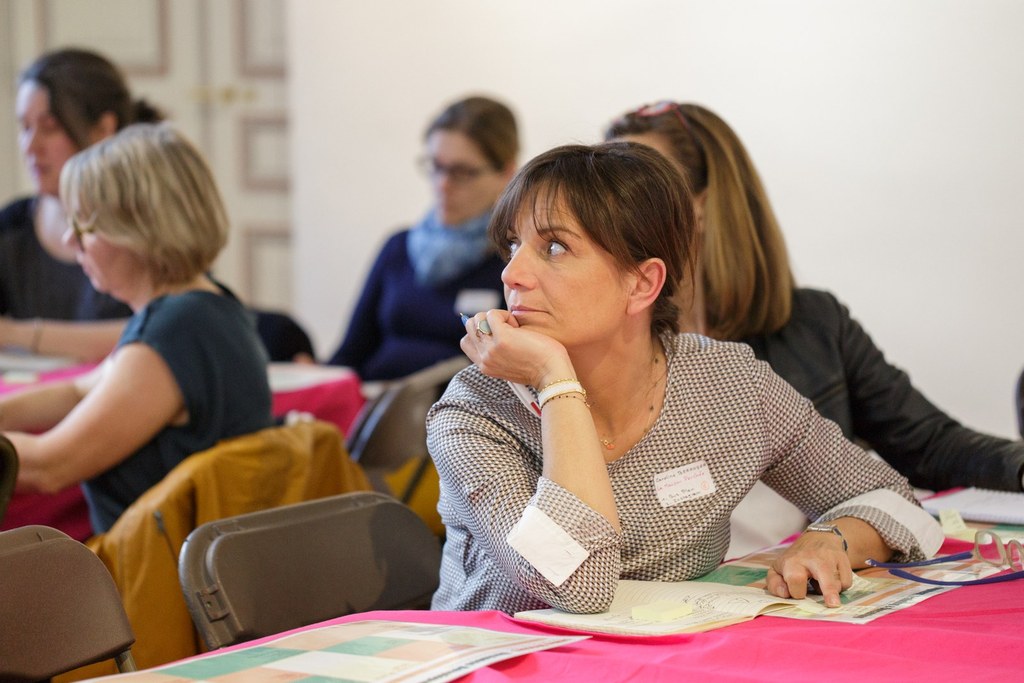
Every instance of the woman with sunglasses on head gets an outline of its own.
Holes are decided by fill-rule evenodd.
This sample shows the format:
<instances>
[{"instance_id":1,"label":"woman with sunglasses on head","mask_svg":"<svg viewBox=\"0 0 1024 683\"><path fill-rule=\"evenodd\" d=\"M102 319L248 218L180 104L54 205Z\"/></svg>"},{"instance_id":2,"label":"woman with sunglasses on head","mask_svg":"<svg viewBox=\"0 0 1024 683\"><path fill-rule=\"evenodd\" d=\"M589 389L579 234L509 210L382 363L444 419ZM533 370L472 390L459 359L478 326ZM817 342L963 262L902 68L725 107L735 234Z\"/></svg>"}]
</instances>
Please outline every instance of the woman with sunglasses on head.
<instances>
[{"instance_id":1,"label":"woman with sunglasses on head","mask_svg":"<svg viewBox=\"0 0 1024 683\"><path fill-rule=\"evenodd\" d=\"M427 127L424 169L429 175L436 203L419 223L390 237L374 263L341 344L328 363L353 367L363 380L383 380L402 377L458 354L462 328L457 314L486 310L501 305L501 261L485 235L492 207L515 170L519 145L515 118L506 105L485 97L470 97L452 103Z\"/></svg>"},{"instance_id":2,"label":"woman with sunglasses on head","mask_svg":"<svg viewBox=\"0 0 1024 683\"><path fill-rule=\"evenodd\" d=\"M864 329L851 317L847 308L830 293L797 287L792 276L783 236L755 167L737 135L719 116L699 105L663 102L628 113L612 122L605 137L633 141L653 147L685 172L693 189L700 228L698 276L682 284L679 296L681 329L718 339L745 342L783 378L812 401L819 412L839 425L847 437L866 444L918 487L935 490L966 486L1018 491L1024 487L1024 443L984 435L962 426L927 400L911 383L906 373L888 363ZM734 532L745 535L765 517L765 511L753 508ZM775 538L754 538L755 546L779 540Z\"/></svg>"},{"instance_id":3,"label":"woman with sunglasses on head","mask_svg":"<svg viewBox=\"0 0 1024 683\"><path fill-rule=\"evenodd\" d=\"M427 418L428 447L441 479L440 511L447 533L435 609L522 611L551 606L575 613L606 610L620 580L680 581L705 575L720 563L728 546L730 513L757 480L764 480L818 521L777 558L768 574L768 588L775 596L804 598L810 578L817 579L828 606L839 606L839 592L851 585L853 571L869 558L931 556L943 540L938 524L917 505L904 477L862 451L744 346L678 333L677 284L693 276L695 220L684 178L661 155L640 144L559 147L532 160L517 174L497 204L490 226L491 237L509 260L502 274L508 310L493 309L467 320L462 347L474 364L456 375Z\"/></svg>"},{"instance_id":4,"label":"woman with sunglasses on head","mask_svg":"<svg viewBox=\"0 0 1024 683\"><path fill-rule=\"evenodd\" d=\"M124 304L95 291L76 262L73 249L61 240L67 222L58 197L60 172L68 157L134 122L158 122L163 116L143 100L133 100L122 73L102 55L82 49L63 49L43 54L20 74L16 103L20 147L37 195L19 199L0 210L0 347L17 347L36 353L93 361L104 357L113 347L131 311Z\"/></svg>"},{"instance_id":5,"label":"woman with sunglasses on head","mask_svg":"<svg viewBox=\"0 0 1024 683\"><path fill-rule=\"evenodd\" d=\"M223 439L256 431L272 425L266 357L250 315L237 300L205 274L227 240L227 218L215 181L204 159L190 142L166 124L136 124L70 158L61 174L60 195L70 222L64 238L94 286L128 305L134 311L114 351L90 374L65 382L45 385L0 398L0 428L19 452L18 490L51 492L82 481L94 532L105 532L130 504L187 456L210 447ZM23 433L26 429L47 430L37 435Z\"/></svg>"}]
</instances>

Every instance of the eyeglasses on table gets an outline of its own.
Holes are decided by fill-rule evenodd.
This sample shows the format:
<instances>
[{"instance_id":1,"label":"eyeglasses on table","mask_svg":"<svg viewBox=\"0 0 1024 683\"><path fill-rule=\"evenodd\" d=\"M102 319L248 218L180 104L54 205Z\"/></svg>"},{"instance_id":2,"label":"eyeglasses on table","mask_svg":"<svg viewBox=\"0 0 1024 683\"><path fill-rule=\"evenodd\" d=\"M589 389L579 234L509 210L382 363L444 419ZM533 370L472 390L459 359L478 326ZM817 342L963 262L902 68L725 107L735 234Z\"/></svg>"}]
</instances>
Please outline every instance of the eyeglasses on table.
<instances>
[{"instance_id":1,"label":"eyeglasses on table","mask_svg":"<svg viewBox=\"0 0 1024 683\"><path fill-rule=\"evenodd\" d=\"M866 561L869 566L888 569L890 574L913 581L934 585L949 586L978 585L1004 582L1024 578L1024 547L1018 539L1012 539L1005 542L994 532L986 530L978 530L975 535L974 547L968 551L915 562L901 563L878 562L870 559ZM973 559L978 560L1003 570L1011 568L1011 572L978 579L946 581L919 576L906 570L907 568L924 567Z\"/></svg>"}]
</instances>

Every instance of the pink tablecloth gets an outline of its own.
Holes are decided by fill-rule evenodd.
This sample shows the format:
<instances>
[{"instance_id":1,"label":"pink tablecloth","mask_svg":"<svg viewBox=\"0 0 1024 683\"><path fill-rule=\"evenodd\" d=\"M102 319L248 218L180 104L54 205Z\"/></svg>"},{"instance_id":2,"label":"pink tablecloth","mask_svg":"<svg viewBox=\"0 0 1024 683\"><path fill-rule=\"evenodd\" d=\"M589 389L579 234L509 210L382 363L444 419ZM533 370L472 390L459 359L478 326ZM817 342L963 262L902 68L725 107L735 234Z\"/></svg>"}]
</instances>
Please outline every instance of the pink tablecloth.
<instances>
[{"instance_id":1,"label":"pink tablecloth","mask_svg":"<svg viewBox=\"0 0 1024 683\"><path fill-rule=\"evenodd\" d=\"M88 517L87 507L79 485L74 485L54 494L17 493L12 497L7 511L0 526L1 530L32 524L42 524L62 530L73 538L82 541L92 536L92 530ZM45 383L76 376L86 372L94 366L77 366L38 374L37 383ZM0 394L10 393L33 385L21 383L10 383L0 380Z\"/></svg>"},{"instance_id":2,"label":"pink tablecloth","mask_svg":"<svg viewBox=\"0 0 1024 683\"><path fill-rule=\"evenodd\" d=\"M272 387L279 382L282 388L274 388L272 409L275 417L282 417L294 410L311 414L318 419L335 423L345 434L364 403L358 376L350 370L274 363L270 372ZM83 541L93 535L87 509L80 487L76 485L55 494L15 494L0 526L1 530L32 524L42 524L62 530L73 538ZM88 371L93 366L77 366L38 375L38 382L45 383L76 376ZM0 394L16 391L28 385L0 382Z\"/></svg>"},{"instance_id":3,"label":"pink tablecloth","mask_svg":"<svg viewBox=\"0 0 1024 683\"><path fill-rule=\"evenodd\" d=\"M275 417L282 417L292 411L310 413L318 419L335 424L346 434L365 401L358 376L352 370L347 370L342 373L336 373L321 382L312 382L307 385L286 390L276 388L273 393L273 405L272 410Z\"/></svg>"},{"instance_id":4,"label":"pink tablecloth","mask_svg":"<svg viewBox=\"0 0 1024 683\"><path fill-rule=\"evenodd\" d=\"M819 681L861 683L905 680L958 683L988 681L1007 683L1020 678L1024 656L1024 580L996 584L962 587L930 598L914 606L863 625L837 624L762 616L751 621L704 633L650 638L597 635L573 645L523 656L483 668L459 680L467 683L524 680L595 683L599 681L632 681L676 683L680 681ZM378 619L471 626L523 633L565 633L559 629L517 621L499 612L462 612L382 611L347 616L318 625L368 619ZM966 549L969 545L948 540L942 553ZM248 647L272 639L266 638L239 647Z\"/></svg>"}]
</instances>

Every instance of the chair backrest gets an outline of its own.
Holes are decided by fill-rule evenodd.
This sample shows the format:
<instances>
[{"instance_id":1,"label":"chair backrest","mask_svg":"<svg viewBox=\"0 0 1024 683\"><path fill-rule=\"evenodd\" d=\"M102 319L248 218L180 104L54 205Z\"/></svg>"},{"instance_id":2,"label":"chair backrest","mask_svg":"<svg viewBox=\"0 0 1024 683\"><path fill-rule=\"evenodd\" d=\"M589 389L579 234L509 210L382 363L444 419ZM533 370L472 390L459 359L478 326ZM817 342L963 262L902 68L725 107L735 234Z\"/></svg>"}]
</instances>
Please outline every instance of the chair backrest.
<instances>
[{"instance_id":1,"label":"chair backrest","mask_svg":"<svg viewBox=\"0 0 1024 683\"><path fill-rule=\"evenodd\" d=\"M443 361L390 384L368 410L347 439L350 456L361 465L375 489L390 493L390 489L383 477L400 469L411 460L417 460L425 465L430 464L426 446L426 415L430 408L440 397L451 378L470 363L467 358L460 356ZM395 492L400 500L407 503L419 479L413 476L402 492Z\"/></svg>"},{"instance_id":2,"label":"chair backrest","mask_svg":"<svg viewBox=\"0 0 1024 683\"><path fill-rule=\"evenodd\" d=\"M296 320L286 313L275 311L254 309L257 327L257 332L269 356L271 361L284 362L292 362L298 354L306 354L311 359L315 359L315 352L310 338L305 330Z\"/></svg>"},{"instance_id":3,"label":"chair backrest","mask_svg":"<svg viewBox=\"0 0 1024 683\"><path fill-rule=\"evenodd\" d=\"M4 517L13 494L19 467L18 455L14 446L7 437L0 434L0 522Z\"/></svg>"},{"instance_id":4,"label":"chair backrest","mask_svg":"<svg viewBox=\"0 0 1024 683\"><path fill-rule=\"evenodd\" d=\"M1021 437L1024 438L1024 370L1018 378L1016 397L1016 408L1018 424L1018 431Z\"/></svg>"},{"instance_id":5,"label":"chair backrest","mask_svg":"<svg viewBox=\"0 0 1024 683\"><path fill-rule=\"evenodd\" d=\"M409 508L387 495L376 492L355 492L238 516L201 525L189 535L179 557L179 575L184 595L195 625L209 648L213 649L348 614L377 609L426 609L439 582L440 546L437 538Z\"/></svg>"},{"instance_id":6,"label":"chair backrest","mask_svg":"<svg viewBox=\"0 0 1024 683\"><path fill-rule=\"evenodd\" d=\"M53 528L42 526L26 526L0 533L0 681L39 681L67 672L87 664L114 658L120 671L135 671L130 649L135 639L113 580L101 560L84 545Z\"/></svg>"},{"instance_id":7,"label":"chair backrest","mask_svg":"<svg viewBox=\"0 0 1024 683\"><path fill-rule=\"evenodd\" d=\"M210 449L187 458L132 504L108 532L90 539L89 544L114 576L137 641L132 651L139 666L147 668L194 655L201 651L201 642L183 596L178 571L179 552L189 534L203 524L243 514L357 490L369 490L371 486L359 467L344 453L343 438L335 425L322 422L300 422L222 441Z\"/></svg>"}]
</instances>

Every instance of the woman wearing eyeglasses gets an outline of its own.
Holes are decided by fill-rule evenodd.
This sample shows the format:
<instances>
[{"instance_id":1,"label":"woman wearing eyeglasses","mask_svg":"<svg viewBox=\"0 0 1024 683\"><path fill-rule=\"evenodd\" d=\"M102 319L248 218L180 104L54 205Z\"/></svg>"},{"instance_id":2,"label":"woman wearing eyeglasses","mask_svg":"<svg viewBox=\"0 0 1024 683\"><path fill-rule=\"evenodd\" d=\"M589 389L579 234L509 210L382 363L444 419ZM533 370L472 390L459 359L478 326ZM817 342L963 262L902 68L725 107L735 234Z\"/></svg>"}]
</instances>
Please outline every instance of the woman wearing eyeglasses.
<instances>
[{"instance_id":1,"label":"woman wearing eyeglasses","mask_svg":"<svg viewBox=\"0 0 1024 683\"><path fill-rule=\"evenodd\" d=\"M508 259L502 275L508 309L479 313L467 322L462 347L474 364L456 375L427 418L428 446L442 481L439 508L447 530L439 588L432 601L435 609L520 611L551 606L576 613L606 610L620 580L679 581L703 576L719 565L729 542L729 514L757 480L764 480L818 520L773 562L767 587L775 596L803 598L811 578L818 580L827 606L839 606L839 592L852 584L852 569L865 566L867 558L931 556L943 540L939 525L917 505L905 479L886 464L865 454L745 346L679 333L675 287L692 276L695 223L691 199L680 174L663 157L642 144L557 147L526 163L499 200L489 231Z\"/></svg>"},{"instance_id":2,"label":"woman wearing eyeglasses","mask_svg":"<svg viewBox=\"0 0 1024 683\"><path fill-rule=\"evenodd\" d=\"M783 236L753 162L735 132L718 115L699 105L662 102L626 114L609 125L607 138L639 142L656 149L685 172L693 187L701 233L697 278L683 283L679 296L681 329L719 339L745 342L782 377L813 401L817 410L840 426L846 436L866 444L918 487L935 490L967 485L1004 490L1021 490L1024 485L1024 444L981 434L964 427L927 400L913 385L905 372L889 364L863 328L851 316L847 308L830 293L797 287L791 272ZM752 531L778 512L751 505L736 522L734 536L749 538L753 547L777 541L791 529L780 529L777 538L760 536Z\"/></svg>"},{"instance_id":3,"label":"woman wearing eyeglasses","mask_svg":"<svg viewBox=\"0 0 1024 683\"><path fill-rule=\"evenodd\" d=\"M20 147L37 195L16 200L0 211L0 347L18 347L36 353L97 361L112 349L131 310L109 296L96 292L76 262L73 250L61 240L67 224L58 196L60 171L68 157L134 122L156 122L163 116L143 100L133 100L121 72L101 55L81 49L65 49L43 54L20 74L16 103Z\"/></svg>"},{"instance_id":4,"label":"woman wearing eyeglasses","mask_svg":"<svg viewBox=\"0 0 1024 683\"><path fill-rule=\"evenodd\" d=\"M60 195L70 221L64 239L95 288L125 303L134 312L114 350L94 372L72 381L44 385L0 398L0 428L16 446L20 461L18 490L52 492L82 481L94 532L105 532L133 501L190 454L207 449L221 440L271 426L271 397L267 377L267 359L250 315L234 297L205 275L227 240L227 218L215 181L204 159L190 142L168 125L136 124L68 159L61 175ZM46 431L37 435L23 433L29 429Z\"/></svg>"},{"instance_id":5,"label":"woman wearing eyeglasses","mask_svg":"<svg viewBox=\"0 0 1024 683\"><path fill-rule=\"evenodd\" d=\"M426 155L422 163L431 183L435 204L417 224L390 237L374 263L341 344L328 363L353 367L364 381L398 378L460 354L459 341L463 330L458 316L501 306L501 262L485 234L493 205L515 171L519 145L515 118L506 105L485 97L470 97L452 103L426 128Z\"/></svg>"}]
</instances>

